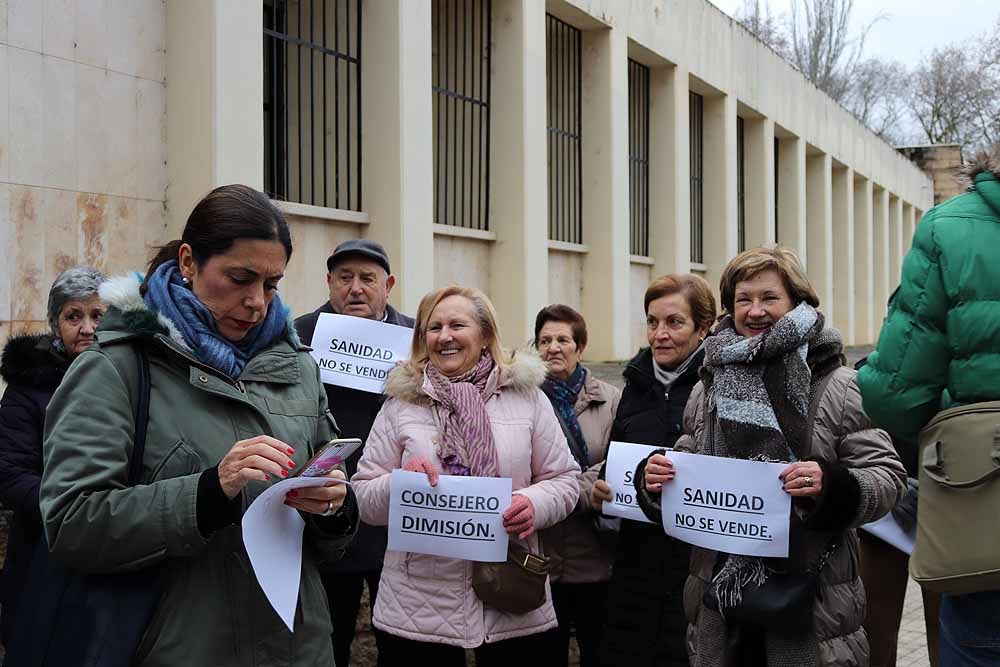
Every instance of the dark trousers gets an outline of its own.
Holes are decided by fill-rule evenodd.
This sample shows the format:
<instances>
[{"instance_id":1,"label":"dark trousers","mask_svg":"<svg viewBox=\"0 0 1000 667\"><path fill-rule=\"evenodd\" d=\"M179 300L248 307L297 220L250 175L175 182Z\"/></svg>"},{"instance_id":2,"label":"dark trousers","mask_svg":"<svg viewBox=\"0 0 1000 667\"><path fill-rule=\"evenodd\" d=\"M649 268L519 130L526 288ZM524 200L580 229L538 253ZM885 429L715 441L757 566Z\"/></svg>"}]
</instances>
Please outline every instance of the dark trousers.
<instances>
[{"instance_id":1,"label":"dark trousers","mask_svg":"<svg viewBox=\"0 0 1000 667\"><path fill-rule=\"evenodd\" d=\"M575 629L575 634L580 653L580 667L598 667L600 663L599 659L601 635L604 624L603 611L606 607L608 588L607 582L580 584L565 584L555 583L551 585L552 599L558 621L559 627L540 636L541 646L541 658L539 663L551 667L566 667L568 663L569 640L571 629Z\"/></svg>"},{"instance_id":2,"label":"dark trousers","mask_svg":"<svg viewBox=\"0 0 1000 667\"><path fill-rule=\"evenodd\" d=\"M909 580L908 565L909 556L880 539L863 531L858 531L861 544L860 556L861 574L867 597L867 613L864 625L870 644L870 667L896 667L898 637L907 585ZM922 589L923 604L929 662L932 667L938 667L940 594Z\"/></svg>"},{"instance_id":3,"label":"dark trousers","mask_svg":"<svg viewBox=\"0 0 1000 667\"><path fill-rule=\"evenodd\" d=\"M414 641L383 633L379 649L379 663L381 667L414 667L420 665L439 667L466 667L465 650L459 647L436 643ZM539 635L530 635L479 646L474 650L476 667L513 667L520 665L544 664L533 659L539 648Z\"/></svg>"},{"instance_id":4,"label":"dark trousers","mask_svg":"<svg viewBox=\"0 0 1000 667\"><path fill-rule=\"evenodd\" d=\"M350 666L351 647L355 634L355 629L365 582L368 583L370 608L374 610L381 571L354 574L326 574L321 577L329 602L333 628L332 639L335 662L338 667L346 667ZM381 632L372 626L377 648L381 651Z\"/></svg>"}]
</instances>

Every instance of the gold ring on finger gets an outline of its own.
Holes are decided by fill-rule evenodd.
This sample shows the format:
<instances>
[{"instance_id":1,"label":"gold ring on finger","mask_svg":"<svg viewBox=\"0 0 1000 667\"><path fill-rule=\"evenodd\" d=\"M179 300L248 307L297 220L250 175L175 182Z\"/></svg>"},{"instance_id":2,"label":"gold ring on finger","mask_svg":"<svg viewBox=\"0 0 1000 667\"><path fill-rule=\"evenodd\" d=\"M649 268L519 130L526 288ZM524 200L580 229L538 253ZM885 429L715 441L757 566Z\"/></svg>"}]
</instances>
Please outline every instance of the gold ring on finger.
<instances>
[{"instance_id":1,"label":"gold ring on finger","mask_svg":"<svg viewBox=\"0 0 1000 667\"><path fill-rule=\"evenodd\" d=\"M804 486L807 487L812 487L813 485L813 480L811 476L806 476L802 479L804 479Z\"/></svg>"}]
</instances>

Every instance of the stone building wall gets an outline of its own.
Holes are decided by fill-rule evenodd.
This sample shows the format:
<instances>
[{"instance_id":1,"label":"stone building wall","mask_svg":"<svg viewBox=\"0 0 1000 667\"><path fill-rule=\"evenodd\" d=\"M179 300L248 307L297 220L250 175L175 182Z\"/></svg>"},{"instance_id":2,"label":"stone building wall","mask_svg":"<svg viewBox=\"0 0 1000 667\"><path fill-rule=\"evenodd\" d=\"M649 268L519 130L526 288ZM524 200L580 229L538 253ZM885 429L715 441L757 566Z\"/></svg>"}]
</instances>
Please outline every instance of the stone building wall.
<instances>
[{"instance_id":1,"label":"stone building wall","mask_svg":"<svg viewBox=\"0 0 1000 667\"><path fill-rule=\"evenodd\" d=\"M0 0L0 165L0 244L5 248L6 260L0 264L0 345L11 335L45 329L47 292L59 271L77 264L91 265L111 274L142 267L151 246L163 241L166 180L165 0Z\"/></svg>"},{"instance_id":2,"label":"stone building wall","mask_svg":"<svg viewBox=\"0 0 1000 667\"><path fill-rule=\"evenodd\" d=\"M933 180L934 194L934 204L936 205L963 192L964 188L961 183L959 176L963 163L961 148L958 144L943 144L936 145L901 147L897 148L901 153L930 175Z\"/></svg>"}]
</instances>

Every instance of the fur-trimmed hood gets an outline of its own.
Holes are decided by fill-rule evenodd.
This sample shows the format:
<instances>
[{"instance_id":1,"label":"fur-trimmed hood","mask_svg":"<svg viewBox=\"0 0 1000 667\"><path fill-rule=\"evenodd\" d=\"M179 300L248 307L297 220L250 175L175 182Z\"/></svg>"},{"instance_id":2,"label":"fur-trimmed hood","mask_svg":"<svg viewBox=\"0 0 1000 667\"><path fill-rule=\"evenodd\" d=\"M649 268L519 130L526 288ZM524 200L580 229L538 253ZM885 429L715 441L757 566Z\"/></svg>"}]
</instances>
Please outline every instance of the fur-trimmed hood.
<instances>
[{"instance_id":1,"label":"fur-trimmed hood","mask_svg":"<svg viewBox=\"0 0 1000 667\"><path fill-rule=\"evenodd\" d=\"M23 335L10 338L4 348L0 362L0 375L7 384L29 386L43 390L53 390L59 385L69 366L70 360L52 347L53 336L49 334L40 335Z\"/></svg>"},{"instance_id":2,"label":"fur-trimmed hood","mask_svg":"<svg viewBox=\"0 0 1000 667\"><path fill-rule=\"evenodd\" d=\"M140 292L140 282L136 274L111 278L103 283L99 289L100 298L112 309L119 311L118 317L111 310L103 322L101 328L153 336L162 333L183 350L190 352L190 348L173 322L164 315L149 308ZM291 318L286 323L285 336L296 350L304 347L297 334Z\"/></svg>"},{"instance_id":3,"label":"fur-trimmed hood","mask_svg":"<svg viewBox=\"0 0 1000 667\"><path fill-rule=\"evenodd\" d=\"M534 389L541 385L546 375L546 366L536 351L527 348L515 352L509 367L502 370L496 366L487 381L487 392L492 385L493 393L505 389L522 392ZM387 396L409 403L421 404L431 402L427 391L428 385L423 368L411 363L400 363L390 373L386 383L385 392Z\"/></svg>"},{"instance_id":4,"label":"fur-trimmed hood","mask_svg":"<svg viewBox=\"0 0 1000 667\"><path fill-rule=\"evenodd\" d=\"M977 175L985 173L991 173L1000 181L1000 142L987 149L980 151L971 158L962 168L961 173L964 178L967 185L971 190L974 185L974 180Z\"/></svg>"}]
</instances>

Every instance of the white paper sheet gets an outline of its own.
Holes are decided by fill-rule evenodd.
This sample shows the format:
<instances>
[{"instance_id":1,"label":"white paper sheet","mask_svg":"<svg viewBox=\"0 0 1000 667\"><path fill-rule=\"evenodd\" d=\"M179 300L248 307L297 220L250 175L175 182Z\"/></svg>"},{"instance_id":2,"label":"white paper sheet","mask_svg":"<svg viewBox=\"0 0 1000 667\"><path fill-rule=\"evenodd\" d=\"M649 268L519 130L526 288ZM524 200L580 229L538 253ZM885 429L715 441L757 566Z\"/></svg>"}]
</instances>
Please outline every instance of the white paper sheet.
<instances>
[{"instance_id":1,"label":"white paper sheet","mask_svg":"<svg viewBox=\"0 0 1000 667\"><path fill-rule=\"evenodd\" d=\"M319 315L311 344L313 356L320 368L322 381L327 384L337 385L374 393L382 393L387 376L394 364L409 357L413 333L409 328L352 316L324 313Z\"/></svg>"},{"instance_id":2,"label":"white paper sheet","mask_svg":"<svg viewBox=\"0 0 1000 667\"><path fill-rule=\"evenodd\" d=\"M348 482L324 477L296 477L273 484L256 498L244 514L242 521L243 541L257 580L271 605L290 631L294 631L294 615L297 604L301 574L302 544L305 523L298 511L284 504L285 495L293 489L322 486L327 484Z\"/></svg>"},{"instance_id":3,"label":"white paper sheet","mask_svg":"<svg viewBox=\"0 0 1000 667\"><path fill-rule=\"evenodd\" d=\"M655 451L664 448L646 445L611 441L606 463L605 476L612 493L613 501L603 503L603 514L648 523L652 523L637 505L633 477L637 464Z\"/></svg>"},{"instance_id":4,"label":"white paper sheet","mask_svg":"<svg viewBox=\"0 0 1000 667\"><path fill-rule=\"evenodd\" d=\"M877 521L861 526L861 529L881 539L901 551L912 556L915 542L915 533L909 533L903 530L890 512Z\"/></svg>"},{"instance_id":5,"label":"white paper sheet","mask_svg":"<svg viewBox=\"0 0 1000 667\"><path fill-rule=\"evenodd\" d=\"M431 487L426 474L399 470L391 472L391 484L388 535L388 549L451 557L484 562L504 562L507 558L508 534L504 531L502 514L511 504L511 479L440 475L437 487Z\"/></svg>"},{"instance_id":6,"label":"white paper sheet","mask_svg":"<svg viewBox=\"0 0 1000 667\"><path fill-rule=\"evenodd\" d=\"M758 556L787 557L791 502L791 496L785 492L778 476L787 465L782 463L766 463L677 452L671 452L666 455L673 461L676 472L676 479L663 485L662 502L662 517L664 528L668 534L691 544L728 553Z\"/></svg>"}]
</instances>

